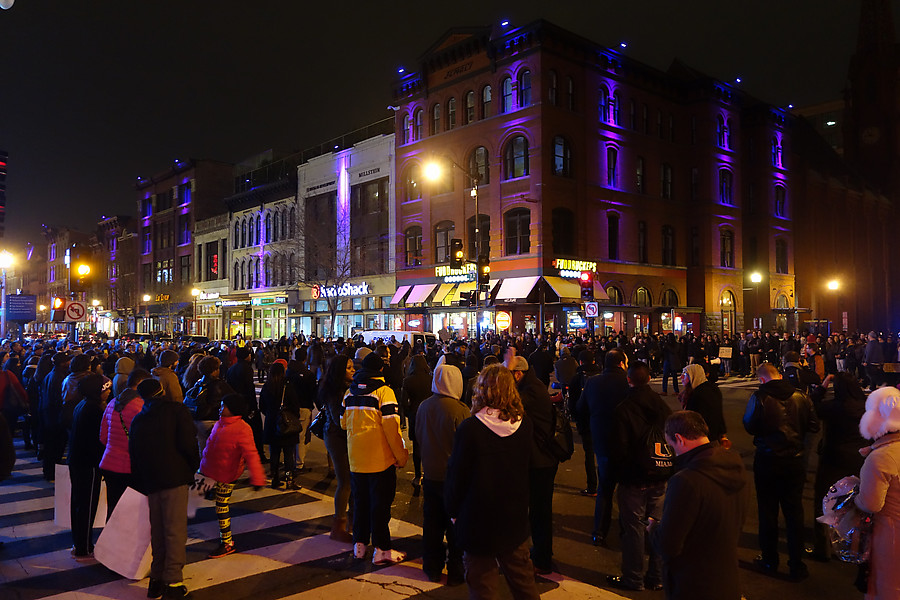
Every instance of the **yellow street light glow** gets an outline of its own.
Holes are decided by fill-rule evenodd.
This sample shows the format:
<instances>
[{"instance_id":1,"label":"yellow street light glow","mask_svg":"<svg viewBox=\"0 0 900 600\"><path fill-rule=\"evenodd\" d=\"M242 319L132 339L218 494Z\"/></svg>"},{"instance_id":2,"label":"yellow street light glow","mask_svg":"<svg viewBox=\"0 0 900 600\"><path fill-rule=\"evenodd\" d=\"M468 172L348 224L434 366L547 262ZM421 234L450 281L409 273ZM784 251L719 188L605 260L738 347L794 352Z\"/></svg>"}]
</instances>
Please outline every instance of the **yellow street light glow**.
<instances>
[{"instance_id":1,"label":"yellow street light glow","mask_svg":"<svg viewBox=\"0 0 900 600\"><path fill-rule=\"evenodd\" d=\"M39 306L39 311L43 312L44 311L47 309L47 306L42 304L40 305Z\"/></svg>"},{"instance_id":2,"label":"yellow street light glow","mask_svg":"<svg viewBox=\"0 0 900 600\"><path fill-rule=\"evenodd\" d=\"M752 283L760 283L762 280L762 276L759 272L756 272L752 273L750 278Z\"/></svg>"},{"instance_id":3,"label":"yellow street light glow","mask_svg":"<svg viewBox=\"0 0 900 600\"><path fill-rule=\"evenodd\" d=\"M827 283L827 288L830 290L837 290L839 287L839 282L836 280L832 280Z\"/></svg>"},{"instance_id":4,"label":"yellow street light glow","mask_svg":"<svg viewBox=\"0 0 900 600\"><path fill-rule=\"evenodd\" d=\"M443 174L443 169L439 163L435 162L430 162L425 164L423 169L423 173L426 179L433 181L437 180L441 178Z\"/></svg>"},{"instance_id":5,"label":"yellow street light glow","mask_svg":"<svg viewBox=\"0 0 900 600\"><path fill-rule=\"evenodd\" d=\"M10 268L14 262L12 254L8 251L4 250L5 251L0 251L0 268L5 269Z\"/></svg>"},{"instance_id":6,"label":"yellow street light glow","mask_svg":"<svg viewBox=\"0 0 900 600\"><path fill-rule=\"evenodd\" d=\"M199 289L195 288L194 287L191 291L191 295L196 297L197 296L202 292Z\"/></svg>"},{"instance_id":7,"label":"yellow street light glow","mask_svg":"<svg viewBox=\"0 0 900 600\"><path fill-rule=\"evenodd\" d=\"M142 298L144 302L148 302L151 300L151 296L148 294L144 294Z\"/></svg>"},{"instance_id":8,"label":"yellow street light glow","mask_svg":"<svg viewBox=\"0 0 900 600\"><path fill-rule=\"evenodd\" d=\"M86 264L79 264L77 267L77 274L80 276L85 276L89 274L90 274L91 270L90 266Z\"/></svg>"},{"instance_id":9,"label":"yellow street light glow","mask_svg":"<svg viewBox=\"0 0 900 600\"><path fill-rule=\"evenodd\" d=\"M92 306L96 307L100 305L100 301L96 299L95 299L93 300L92 301Z\"/></svg>"}]
</instances>

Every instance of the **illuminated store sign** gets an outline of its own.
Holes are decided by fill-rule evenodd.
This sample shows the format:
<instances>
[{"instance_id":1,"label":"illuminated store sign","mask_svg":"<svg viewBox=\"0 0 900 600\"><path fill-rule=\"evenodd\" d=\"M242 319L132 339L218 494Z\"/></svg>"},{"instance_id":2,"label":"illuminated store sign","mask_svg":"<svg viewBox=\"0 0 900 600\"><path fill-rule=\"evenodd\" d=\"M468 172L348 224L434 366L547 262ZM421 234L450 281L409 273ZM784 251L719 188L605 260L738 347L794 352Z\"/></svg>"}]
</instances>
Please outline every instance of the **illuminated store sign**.
<instances>
[{"instance_id":1,"label":"illuminated store sign","mask_svg":"<svg viewBox=\"0 0 900 600\"><path fill-rule=\"evenodd\" d=\"M579 278L582 272L597 272L597 262L557 258L552 261L552 266L558 269L560 277L569 278Z\"/></svg>"},{"instance_id":2,"label":"illuminated store sign","mask_svg":"<svg viewBox=\"0 0 900 600\"><path fill-rule=\"evenodd\" d=\"M370 295L370 286L366 281L359 284L346 283L340 286L323 287L318 285L313 287L311 291L311 296L313 300L317 300L321 298L342 297L361 296Z\"/></svg>"},{"instance_id":3,"label":"illuminated store sign","mask_svg":"<svg viewBox=\"0 0 900 600\"><path fill-rule=\"evenodd\" d=\"M216 292L201 292L199 295L199 300L214 300L220 298L220 293Z\"/></svg>"},{"instance_id":4,"label":"illuminated store sign","mask_svg":"<svg viewBox=\"0 0 900 600\"><path fill-rule=\"evenodd\" d=\"M467 263L460 269L453 269L448 265L435 266L435 276L441 278L444 283L458 283L471 281L475 281L476 263Z\"/></svg>"},{"instance_id":5,"label":"illuminated store sign","mask_svg":"<svg viewBox=\"0 0 900 600\"><path fill-rule=\"evenodd\" d=\"M222 307L241 306L246 306L251 304L250 300L226 300L220 303Z\"/></svg>"},{"instance_id":6,"label":"illuminated store sign","mask_svg":"<svg viewBox=\"0 0 900 600\"><path fill-rule=\"evenodd\" d=\"M255 306L277 304L287 304L287 297L263 297L261 298L251 298L251 304Z\"/></svg>"}]
</instances>

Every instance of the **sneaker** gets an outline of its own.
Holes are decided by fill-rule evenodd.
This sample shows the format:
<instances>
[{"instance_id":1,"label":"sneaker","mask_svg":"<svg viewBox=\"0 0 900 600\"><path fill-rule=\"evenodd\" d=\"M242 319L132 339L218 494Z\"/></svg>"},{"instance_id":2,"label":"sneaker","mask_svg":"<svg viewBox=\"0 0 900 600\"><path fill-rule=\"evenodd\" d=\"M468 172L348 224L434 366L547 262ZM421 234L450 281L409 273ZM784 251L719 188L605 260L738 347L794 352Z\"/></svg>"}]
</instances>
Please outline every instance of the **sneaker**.
<instances>
[{"instance_id":1,"label":"sneaker","mask_svg":"<svg viewBox=\"0 0 900 600\"><path fill-rule=\"evenodd\" d=\"M234 543L226 544L222 543L215 551L211 552L208 556L210 558L218 558L226 556L232 554L236 551Z\"/></svg>"},{"instance_id":2,"label":"sneaker","mask_svg":"<svg viewBox=\"0 0 900 600\"><path fill-rule=\"evenodd\" d=\"M167 585L163 591L163 599L166 600L187 599L191 598L190 594L184 584L177 584L175 585Z\"/></svg>"},{"instance_id":3,"label":"sneaker","mask_svg":"<svg viewBox=\"0 0 900 600\"><path fill-rule=\"evenodd\" d=\"M354 544L354 548L353 553L354 557L358 559L364 559L367 553L367 545L361 542L359 542Z\"/></svg>"},{"instance_id":4,"label":"sneaker","mask_svg":"<svg viewBox=\"0 0 900 600\"><path fill-rule=\"evenodd\" d=\"M147 598L156 599L161 598L163 591L163 585L161 581L156 579L150 578L148 587L147 592Z\"/></svg>"},{"instance_id":5,"label":"sneaker","mask_svg":"<svg viewBox=\"0 0 900 600\"><path fill-rule=\"evenodd\" d=\"M94 557L93 553L86 553L88 554L79 555L77 554L73 555L75 559L78 563L85 564L95 564L98 562Z\"/></svg>"},{"instance_id":6,"label":"sneaker","mask_svg":"<svg viewBox=\"0 0 900 600\"><path fill-rule=\"evenodd\" d=\"M400 563L406 560L406 554L396 550L383 550L376 548L373 555L373 565L387 565Z\"/></svg>"}]
</instances>

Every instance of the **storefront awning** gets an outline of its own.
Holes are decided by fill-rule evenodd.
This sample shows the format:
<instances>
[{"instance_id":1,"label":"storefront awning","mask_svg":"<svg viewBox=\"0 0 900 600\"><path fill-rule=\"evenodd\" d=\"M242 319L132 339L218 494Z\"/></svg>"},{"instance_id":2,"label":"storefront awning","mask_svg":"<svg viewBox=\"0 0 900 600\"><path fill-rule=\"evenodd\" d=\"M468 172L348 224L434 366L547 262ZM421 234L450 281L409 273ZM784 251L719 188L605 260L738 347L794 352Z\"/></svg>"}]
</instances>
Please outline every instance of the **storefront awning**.
<instances>
[{"instance_id":1,"label":"storefront awning","mask_svg":"<svg viewBox=\"0 0 900 600\"><path fill-rule=\"evenodd\" d=\"M391 305L399 304L407 294L410 290L412 286L399 286L392 298L390 302Z\"/></svg>"},{"instance_id":2,"label":"storefront awning","mask_svg":"<svg viewBox=\"0 0 900 600\"><path fill-rule=\"evenodd\" d=\"M441 304L454 287L457 284L449 283L443 283L439 288L434 297L432 303L436 305Z\"/></svg>"},{"instance_id":3,"label":"storefront awning","mask_svg":"<svg viewBox=\"0 0 900 600\"><path fill-rule=\"evenodd\" d=\"M435 283L429 284L415 285L406 300L406 304L423 303L431 293L438 285Z\"/></svg>"},{"instance_id":4,"label":"storefront awning","mask_svg":"<svg viewBox=\"0 0 900 600\"><path fill-rule=\"evenodd\" d=\"M599 300L608 301L609 297L601 283L594 281L594 299Z\"/></svg>"},{"instance_id":5,"label":"storefront awning","mask_svg":"<svg viewBox=\"0 0 900 600\"><path fill-rule=\"evenodd\" d=\"M525 299L532 290L540 278L539 276L532 276L530 277L508 278L503 280L499 290L496 296L496 301L513 300Z\"/></svg>"},{"instance_id":6,"label":"storefront awning","mask_svg":"<svg viewBox=\"0 0 900 600\"><path fill-rule=\"evenodd\" d=\"M580 283L576 280L550 276L545 276L544 279L560 299L580 299L581 295L581 288Z\"/></svg>"},{"instance_id":7,"label":"storefront awning","mask_svg":"<svg viewBox=\"0 0 900 600\"><path fill-rule=\"evenodd\" d=\"M460 301L460 294L464 292L470 292L474 290L476 286L476 282L472 281L470 282L466 282L460 283L451 298L451 302L456 302Z\"/></svg>"}]
</instances>

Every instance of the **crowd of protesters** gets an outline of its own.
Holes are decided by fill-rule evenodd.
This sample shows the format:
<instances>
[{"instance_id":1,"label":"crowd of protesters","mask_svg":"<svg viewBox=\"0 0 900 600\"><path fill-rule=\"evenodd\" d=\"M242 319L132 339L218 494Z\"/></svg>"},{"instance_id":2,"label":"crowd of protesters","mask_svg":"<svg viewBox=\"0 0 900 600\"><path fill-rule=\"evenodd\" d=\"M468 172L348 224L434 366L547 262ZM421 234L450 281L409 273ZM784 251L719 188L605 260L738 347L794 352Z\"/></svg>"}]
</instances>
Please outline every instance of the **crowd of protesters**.
<instances>
[{"instance_id":1,"label":"crowd of protesters","mask_svg":"<svg viewBox=\"0 0 900 600\"><path fill-rule=\"evenodd\" d=\"M322 339L300 335L253 343L239 339L211 344L106 340L76 344L57 339L7 343L0 347L0 406L12 436L20 429L26 448L36 449L46 479L53 482L58 464L69 464L74 558L92 561L91 529L101 477L106 481L110 514L128 486L151 497L153 562L148 596L184 597L181 510L195 471L214 479L221 542L210 558L236 552L227 507L236 482L248 468L252 486L298 491L315 413L323 414L322 436L337 485L330 538L353 545L353 555L381 565L405 561L405 554L393 548L388 525L397 483L396 470L413 458L413 495L423 494L423 569L432 582L468 583L472 597L492 598L501 571L517 599L537 597L532 574L553 573L553 488L560 460L552 449L555 410L564 410L575 423L584 449L585 495L595 500L593 544L606 545L617 491L623 575L608 577L609 586L628 590L673 589L686 583L673 572L664 577L663 565L682 560L671 556L673 530L665 515L680 509L663 505L670 471L648 468L642 458L648 430L660 431L686 464L699 455L728 466L706 492L728 506L728 524L742 523L743 474L725 452L730 448L717 380L730 377L757 378L764 384L751 400L744 423L758 447L754 469L760 514L761 569L777 571L777 556L771 548L779 499L777 490L766 495L766 473L804 472L807 435L818 430L817 412L826 426L816 485L818 499L841 468L859 471L862 461L849 455L865 445L855 425L864 413L865 386L875 389L886 382L885 365L897 362L897 345L890 334L803 336L754 331L741 335L613 334L593 340L569 335L485 334L482 340L442 339L427 346L403 340ZM764 431L765 390L770 396L808 408L811 417L794 432L792 448L770 448L773 433ZM798 544L798 496L787 498L791 576L805 577ZM670 384L687 414L670 418L668 405L648 386L651 376L663 376L663 397ZM737 580L725 564L717 597L731 597ZM817 529L814 557L827 558L826 533ZM645 526L650 533L650 563L644 564ZM178 532L175 544L157 531L162 527ZM300 422L296 429L284 429L284 420ZM717 560L734 554L721 548ZM25 411L11 399L21 396Z\"/></svg>"}]
</instances>

